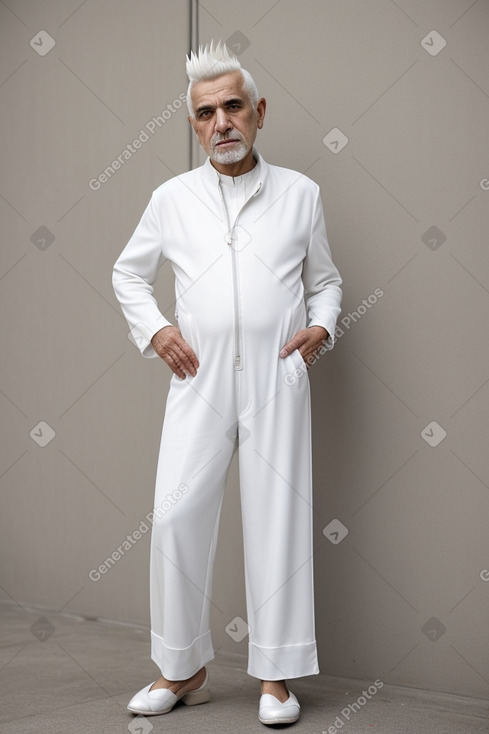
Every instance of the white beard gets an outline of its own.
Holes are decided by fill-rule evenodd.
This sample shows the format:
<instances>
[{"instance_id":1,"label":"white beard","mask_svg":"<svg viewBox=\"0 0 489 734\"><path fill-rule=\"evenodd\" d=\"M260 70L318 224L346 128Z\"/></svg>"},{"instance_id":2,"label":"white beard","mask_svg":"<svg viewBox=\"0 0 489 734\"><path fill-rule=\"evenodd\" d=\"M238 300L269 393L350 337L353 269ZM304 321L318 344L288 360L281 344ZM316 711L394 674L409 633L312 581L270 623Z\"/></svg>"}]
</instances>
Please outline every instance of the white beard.
<instances>
[{"instance_id":1,"label":"white beard","mask_svg":"<svg viewBox=\"0 0 489 734\"><path fill-rule=\"evenodd\" d=\"M210 158L216 162L223 165L235 163L243 159L249 151L251 146L247 144L244 140L241 140L236 143L233 150L224 151L220 151L218 147L211 147Z\"/></svg>"}]
</instances>

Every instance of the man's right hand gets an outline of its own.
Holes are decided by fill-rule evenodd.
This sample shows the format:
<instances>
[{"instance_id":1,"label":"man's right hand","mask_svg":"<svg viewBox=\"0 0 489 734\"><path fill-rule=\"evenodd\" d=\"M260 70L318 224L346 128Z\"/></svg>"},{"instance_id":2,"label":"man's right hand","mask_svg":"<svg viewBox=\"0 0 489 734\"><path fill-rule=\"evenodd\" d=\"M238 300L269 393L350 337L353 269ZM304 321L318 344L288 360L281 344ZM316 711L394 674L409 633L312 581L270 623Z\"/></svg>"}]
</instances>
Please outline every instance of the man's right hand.
<instances>
[{"instance_id":1,"label":"man's right hand","mask_svg":"<svg viewBox=\"0 0 489 734\"><path fill-rule=\"evenodd\" d=\"M155 351L166 363L175 374L181 379L185 379L187 375L195 376L199 365L198 358L193 350L183 337L178 327L174 326L166 326L155 333L151 340L151 343Z\"/></svg>"}]
</instances>

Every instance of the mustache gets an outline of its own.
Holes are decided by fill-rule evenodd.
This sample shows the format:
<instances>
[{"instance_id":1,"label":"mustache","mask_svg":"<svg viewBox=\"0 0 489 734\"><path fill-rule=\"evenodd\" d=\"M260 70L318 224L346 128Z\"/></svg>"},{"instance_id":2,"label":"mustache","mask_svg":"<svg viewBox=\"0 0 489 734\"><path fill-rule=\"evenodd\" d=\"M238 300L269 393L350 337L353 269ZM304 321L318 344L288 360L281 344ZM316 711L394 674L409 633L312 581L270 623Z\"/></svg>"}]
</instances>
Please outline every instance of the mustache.
<instances>
[{"instance_id":1,"label":"mustache","mask_svg":"<svg viewBox=\"0 0 489 734\"><path fill-rule=\"evenodd\" d=\"M221 135L220 133L214 135L211 139L211 146L214 147L219 143L224 141L231 140L241 142L245 142L244 136L240 132L234 131L229 133Z\"/></svg>"}]
</instances>

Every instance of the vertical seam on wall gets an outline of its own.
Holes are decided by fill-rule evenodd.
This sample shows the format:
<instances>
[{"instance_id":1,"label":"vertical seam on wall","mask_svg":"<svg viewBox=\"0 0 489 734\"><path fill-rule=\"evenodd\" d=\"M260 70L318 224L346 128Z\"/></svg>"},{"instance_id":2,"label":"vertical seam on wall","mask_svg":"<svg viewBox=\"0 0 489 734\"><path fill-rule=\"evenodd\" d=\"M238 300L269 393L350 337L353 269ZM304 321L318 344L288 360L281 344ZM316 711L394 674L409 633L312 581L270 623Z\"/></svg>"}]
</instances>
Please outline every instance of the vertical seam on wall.
<instances>
[{"instance_id":1,"label":"vertical seam on wall","mask_svg":"<svg viewBox=\"0 0 489 734\"><path fill-rule=\"evenodd\" d=\"M188 54L190 55L191 50L197 50L199 35L199 0L189 0L189 49ZM189 170L193 169L195 165L194 149L195 147L195 137L191 125L189 125Z\"/></svg>"}]
</instances>

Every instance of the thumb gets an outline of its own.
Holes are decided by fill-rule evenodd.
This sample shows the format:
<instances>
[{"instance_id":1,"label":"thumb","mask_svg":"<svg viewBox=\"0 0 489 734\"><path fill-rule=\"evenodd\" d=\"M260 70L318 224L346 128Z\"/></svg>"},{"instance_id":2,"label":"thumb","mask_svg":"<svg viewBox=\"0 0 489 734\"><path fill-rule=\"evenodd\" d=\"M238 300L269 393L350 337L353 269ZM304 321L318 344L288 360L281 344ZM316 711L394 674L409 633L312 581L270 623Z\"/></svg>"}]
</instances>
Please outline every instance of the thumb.
<instances>
[{"instance_id":1,"label":"thumb","mask_svg":"<svg viewBox=\"0 0 489 734\"><path fill-rule=\"evenodd\" d=\"M280 351L279 356L282 358L286 357L290 354L299 346L296 342L298 340L294 337L285 344Z\"/></svg>"}]
</instances>

